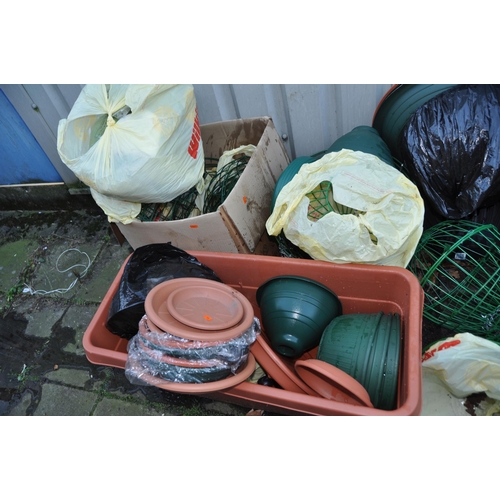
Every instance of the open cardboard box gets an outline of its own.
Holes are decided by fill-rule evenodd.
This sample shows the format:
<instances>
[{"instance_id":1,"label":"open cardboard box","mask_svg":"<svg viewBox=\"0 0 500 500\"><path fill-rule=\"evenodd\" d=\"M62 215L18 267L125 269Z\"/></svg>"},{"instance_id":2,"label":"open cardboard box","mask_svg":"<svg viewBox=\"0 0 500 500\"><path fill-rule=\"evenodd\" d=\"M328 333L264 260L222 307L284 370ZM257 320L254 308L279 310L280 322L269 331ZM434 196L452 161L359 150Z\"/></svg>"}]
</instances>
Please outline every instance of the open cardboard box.
<instances>
[{"instance_id":1,"label":"open cardboard box","mask_svg":"<svg viewBox=\"0 0 500 500\"><path fill-rule=\"evenodd\" d=\"M259 250L258 246L265 232L265 223L269 216L273 192L278 178L291 161L270 117L260 117L214 123L201 126L204 156L217 159L226 151L248 144L256 145L256 149L236 184L221 206L214 212L176 221L147 222L135 221L129 224L113 223L112 228L119 241L124 237L133 248L153 243L170 243L182 249L240 253L254 253Z\"/></svg>"},{"instance_id":2,"label":"open cardboard box","mask_svg":"<svg viewBox=\"0 0 500 500\"><path fill-rule=\"evenodd\" d=\"M341 300L344 314L358 313L398 313L401 317L402 344L398 386L397 406L393 411L388 411L335 401L309 394L306 387L297 380L293 373L293 361L270 353L264 331L252 346L251 351L262 368L273 376L284 389L260 385L246 381L227 389L206 394L210 398L234 403L251 408L267 410L285 414L395 416L419 415L422 407L421 341L424 295L417 278L407 270L397 267L346 264L342 265L313 260L293 259L269 256L197 251L189 251L193 256L216 272L223 282L244 294L251 302L256 316L260 319L260 311L256 301L256 292L259 286L272 277L282 275L297 275L315 280L330 288ZM124 263L83 336L83 345L87 358L91 363L125 369L127 357L127 340L111 333L105 326L111 302L120 282L123 273ZM276 370L276 359L290 374ZM304 357L314 357L314 352L308 352Z\"/></svg>"}]
</instances>

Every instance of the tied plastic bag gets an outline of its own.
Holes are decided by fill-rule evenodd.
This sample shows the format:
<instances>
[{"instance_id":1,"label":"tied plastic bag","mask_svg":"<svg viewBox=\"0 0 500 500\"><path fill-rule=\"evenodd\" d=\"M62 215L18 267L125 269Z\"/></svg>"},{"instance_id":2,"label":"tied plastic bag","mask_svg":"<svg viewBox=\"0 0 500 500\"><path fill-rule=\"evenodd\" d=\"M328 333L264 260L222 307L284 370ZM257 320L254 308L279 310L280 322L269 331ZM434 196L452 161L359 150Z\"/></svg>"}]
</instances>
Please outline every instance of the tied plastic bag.
<instances>
[{"instance_id":1,"label":"tied plastic bag","mask_svg":"<svg viewBox=\"0 0 500 500\"><path fill-rule=\"evenodd\" d=\"M110 221L130 223L139 212L142 203L162 203L170 201L202 181L204 170L204 157L193 85L85 85L67 118L59 121L57 147L61 159L83 183L89 186L96 201L108 216Z\"/></svg>"},{"instance_id":2,"label":"tied plastic bag","mask_svg":"<svg viewBox=\"0 0 500 500\"><path fill-rule=\"evenodd\" d=\"M278 195L273 212L265 224L269 234L276 236L282 231L291 242L315 259L341 263L365 263L406 267L414 252L423 230L424 204L416 186L397 170L373 155L345 149L327 154L315 162L302 165L299 171ZM310 220L311 200L307 195L325 181L331 182L330 203L333 209L318 219Z\"/></svg>"},{"instance_id":3,"label":"tied plastic bag","mask_svg":"<svg viewBox=\"0 0 500 500\"><path fill-rule=\"evenodd\" d=\"M416 183L425 199L429 209L437 216L446 219L461 219L474 216L478 210L497 203L500 193L500 85L458 85L432 98L414 112L403 129L399 145L400 155L408 170L410 178Z\"/></svg>"},{"instance_id":4,"label":"tied plastic bag","mask_svg":"<svg viewBox=\"0 0 500 500\"><path fill-rule=\"evenodd\" d=\"M423 369L432 370L445 385L453 395L459 398L463 398L475 393L485 392L488 397L500 400L500 345L488 340L469 333L462 333L436 343L424 353L422 364Z\"/></svg>"}]
</instances>

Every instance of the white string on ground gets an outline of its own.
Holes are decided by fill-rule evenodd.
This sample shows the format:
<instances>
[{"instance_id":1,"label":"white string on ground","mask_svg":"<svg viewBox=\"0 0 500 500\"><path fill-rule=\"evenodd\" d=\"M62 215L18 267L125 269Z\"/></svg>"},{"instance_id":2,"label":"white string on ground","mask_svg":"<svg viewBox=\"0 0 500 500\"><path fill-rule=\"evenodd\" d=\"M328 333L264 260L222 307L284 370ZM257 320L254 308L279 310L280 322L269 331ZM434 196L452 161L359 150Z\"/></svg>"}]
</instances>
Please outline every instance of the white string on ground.
<instances>
[{"instance_id":1,"label":"white string on ground","mask_svg":"<svg viewBox=\"0 0 500 500\"><path fill-rule=\"evenodd\" d=\"M83 267L85 268L83 272L77 276L75 280L66 288L62 288L46 291L48 290L33 290L29 285L25 284L24 293L29 293L32 295L38 294L45 295L53 293L58 293L62 294L66 293L70 290L75 286L79 279L83 278L86 274L91 265L91 261L89 256L87 253L75 248L71 248L62 252L59 256L56 261L56 270L61 273L64 273L78 267ZM87 257L88 264L75 264L64 270L59 269L59 261L61 257L65 254L71 251L75 251Z\"/></svg>"}]
</instances>

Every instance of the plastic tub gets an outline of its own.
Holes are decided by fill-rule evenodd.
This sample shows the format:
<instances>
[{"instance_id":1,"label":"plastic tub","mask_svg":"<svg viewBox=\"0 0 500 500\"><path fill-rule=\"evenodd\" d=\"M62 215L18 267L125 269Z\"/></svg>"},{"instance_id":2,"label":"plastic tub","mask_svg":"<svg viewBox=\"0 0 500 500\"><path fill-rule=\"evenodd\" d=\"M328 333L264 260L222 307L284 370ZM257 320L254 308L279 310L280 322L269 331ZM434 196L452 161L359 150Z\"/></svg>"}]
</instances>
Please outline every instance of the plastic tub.
<instances>
[{"instance_id":1,"label":"plastic tub","mask_svg":"<svg viewBox=\"0 0 500 500\"><path fill-rule=\"evenodd\" d=\"M284 414L394 416L420 415L422 405L421 342L422 327L423 293L417 278L407 270L397 267L346 264L340 265L320 261L228 253L193 251L192 255L216 272L222 281L239 291L249 299L257 317L261 320L256 300L256 292L260 285L273 277L281 275L298 275L318 281L332 290L339 298L342 303L344 313L398 313L401 318L402 342L396 408L389 411L330 400L301 390L304 384L295 384L296 391L256 384L245 381L227 389L209 393L211 398L229 402L252 408L272 411ZM109 307L114 293L117 289L122 271L120 270L83 336L83 346L89 361L94 364L124 368L127 358L127 341L108 331L105 324ZM275 359L262 347L266 340L264 332L251 347L251 352L261 367L268 373L276 369ZM293 361L280 356L279 361L290 368L290 373L300 381L293 370ZM306 352L302 358L315 357L315 353Z\"/></svg>"}]
</instances>

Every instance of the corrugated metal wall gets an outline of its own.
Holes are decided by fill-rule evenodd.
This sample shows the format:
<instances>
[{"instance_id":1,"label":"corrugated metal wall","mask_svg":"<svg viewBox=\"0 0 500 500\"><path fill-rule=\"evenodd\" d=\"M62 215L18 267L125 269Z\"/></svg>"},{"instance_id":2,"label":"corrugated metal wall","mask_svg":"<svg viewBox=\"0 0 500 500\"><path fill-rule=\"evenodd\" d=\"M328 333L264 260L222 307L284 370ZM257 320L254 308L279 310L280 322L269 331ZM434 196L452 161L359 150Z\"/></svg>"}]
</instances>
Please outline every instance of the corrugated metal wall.
<instances>
[{"instance_id":1,"label":"corrugated metal wall","mask_svg":"<svg viewBox=\"0 0 500 500\"><path fill-rule=\"evenodd\" d=\"M291 159L305 155L310 155L326 149L339 137L359 125L371 125L374 111L391 84L334 84L330 85L276 84L221 85L195 84L194 86L201 124L249 117L270 116L283 140ZM76 180L73 173L59 160L56 147L57 129L60 118L66 118L83 86L78 84L66 85L45 84L41 85L0 85L5 94L13 104L64 180L68 184Z\"/></svg>"},{"instance_id":2,"label":"corrugated metal wall","mask_svg":"<svg viewBox=\"0 0 500 500\"><path fill-rule=\"evenodd\" d=\"M359 125L371 125L374 112L378 104L391 85L390 84L316 85L284 84L280 85L253 84L249 85L194 85L201 123L259 116L271 116L277 129L284 139L289 155L293 159L300 156L313 154L328 148L337 138Z\"/></svg>"}]
</instances>

